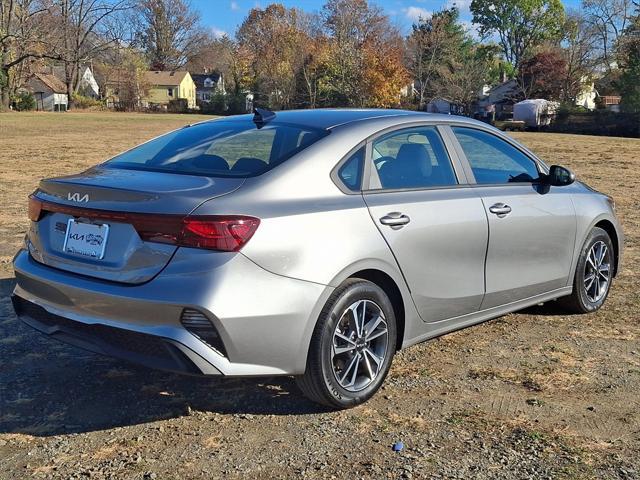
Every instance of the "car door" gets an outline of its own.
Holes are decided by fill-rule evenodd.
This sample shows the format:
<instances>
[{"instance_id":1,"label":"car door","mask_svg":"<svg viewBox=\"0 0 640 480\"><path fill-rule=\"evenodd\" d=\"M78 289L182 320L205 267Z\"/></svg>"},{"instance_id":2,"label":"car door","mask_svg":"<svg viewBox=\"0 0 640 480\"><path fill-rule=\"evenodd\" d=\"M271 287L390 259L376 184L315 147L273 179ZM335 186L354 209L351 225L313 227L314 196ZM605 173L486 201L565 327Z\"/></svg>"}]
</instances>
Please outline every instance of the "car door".
<instances>
[{"instance_id":1,"label":"car door","mask_svg":"<svg viewBox=\"0 0 640 480\"><path fill-rule=\"evenodd\" d=\"M381 135L367 144L367 168L369 183L363 194L372 218L391 249L408 284L414 302L423 320L427 322L434 322L478 311L484 294L484 262L488 238L487 220L482 201L468 185L462 167L454 153L450 155L443 141L438 127L425 125L395 130Z\"/></svg>"},{"instance_id":2,"label":"car door","mask_svg":"<svg viewBox=\"0 0 640 480\"><path fill-rule=\"evenodd\" d=\"M467 175L474 178L476 185L474 189L482 199L489 220L489 242L486 261L486 294L481 308L485 309L538 295L566 286L569 278L575 239L576 224L574 207L568 189L549 185L540 181L542 167L524 151L502 138L483 129L469 127L453 126L452 131L468 164Z\"/></svg>"}]
</instances>

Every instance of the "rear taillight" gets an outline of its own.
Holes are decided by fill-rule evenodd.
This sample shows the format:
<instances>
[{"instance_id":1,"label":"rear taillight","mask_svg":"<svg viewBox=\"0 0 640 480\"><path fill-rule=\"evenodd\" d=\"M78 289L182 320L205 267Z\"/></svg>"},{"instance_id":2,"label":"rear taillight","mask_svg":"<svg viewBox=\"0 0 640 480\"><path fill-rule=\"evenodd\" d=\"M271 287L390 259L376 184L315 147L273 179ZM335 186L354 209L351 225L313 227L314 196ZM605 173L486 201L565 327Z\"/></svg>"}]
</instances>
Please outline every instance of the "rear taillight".
<instances>
[{"instance_id":1,"label":"rear taillight","mask_svg":"<svg viewBox=\"0 0 640 480\"><path fill-rule=\"evenodd\" d=\"M223 251L239 251L249 240L253 235L261 222L257 218L245 216L189 216L185 217L170 215L150 215L146 217L137 213L135 218L124 220L133 225L142 239L147 241Z\"/></svg>"},{"instance_id":2,"label":"rear taillight","mask_svg":"<svg viewBox=\"0 0 640 480\"><path fill-rule=\"evenodd\" d=\"M76 218L84 218L94 222L109 222L126 223L132 225L142 240L151 242L224 251L238 251L250 240L261 222L258 218L240 215L188 216L179 215L134 213L89 209L41 201L32 195L29 199L29 218L33 221L38 221L41 217L43 212L55 212L70 215Z\"/></svg>"},{"instance_id":3,"label":"rear taillight","mask_svg":"<svg viewBox=\"0 0 640 480\"><path fill-rule=\"evenodd\" d=\"M28 212L28 216L30 220L35 222L39 221L41 215L42 209L42 202L33 195L29 195Z\"/></svg>"},{"instance_id":4,"label":"rear taillight","mask_svg":"<svg viewBox=\"0 0 640 480\"><path fill-rule=\"evenodd\" d=\"M258 227L260 222L258 218L242 216L230 216L226 217L188 217L183 220L183 226L180 241L181 245L225 251L239 251L245 243L246 244L253 235Z\"/></svg>"}]
</instances>

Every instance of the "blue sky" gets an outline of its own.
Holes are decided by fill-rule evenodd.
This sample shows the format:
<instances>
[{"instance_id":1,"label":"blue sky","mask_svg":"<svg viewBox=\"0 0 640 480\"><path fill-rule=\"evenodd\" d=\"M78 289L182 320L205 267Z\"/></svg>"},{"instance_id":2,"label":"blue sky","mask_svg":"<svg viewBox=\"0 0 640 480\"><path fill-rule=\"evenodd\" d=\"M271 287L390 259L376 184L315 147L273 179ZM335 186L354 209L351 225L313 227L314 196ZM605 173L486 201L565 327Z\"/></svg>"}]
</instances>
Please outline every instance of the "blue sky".
<instances>
[{"instance_id":1,"label":"blue sky","mask_svg":"<svg viewBox=\"0 0 640 480\"><path fill-rule=\"evenodd\" d=\"M204 25L209 28L217 35L227 34L231 37L252 7L264 7L273 2L262 0L191 0L192 5L200 11ZM409 33L412 22L422 15L427 15L431 12L438 10L445 6L450 6L455 2L461 11L462 20L470 26L471 16L469 12L469 6L472 0L380 0L369 2L382 7L393 23L404 33ZM281 0L278 2L290 7L297 7L309 12L317 12L321 10L324 0ZM565 8L576 8L579 4L579 0L564 0Z\"/></svg>"}]
</instances>

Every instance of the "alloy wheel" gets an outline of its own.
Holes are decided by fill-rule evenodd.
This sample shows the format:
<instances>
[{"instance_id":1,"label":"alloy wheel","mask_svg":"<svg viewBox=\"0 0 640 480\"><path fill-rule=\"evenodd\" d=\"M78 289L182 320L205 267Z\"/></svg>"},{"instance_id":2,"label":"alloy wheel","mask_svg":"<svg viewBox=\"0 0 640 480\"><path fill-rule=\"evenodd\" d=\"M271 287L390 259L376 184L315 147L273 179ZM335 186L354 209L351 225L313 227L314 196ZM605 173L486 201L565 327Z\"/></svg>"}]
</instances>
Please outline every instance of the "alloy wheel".
<instances>
[{"instance_id":1,"label":"alloy wheel","mask_svg":"<svg viewBox=\"0 0 640 480\"><path fill-rule=\"evenodd\" d=\"M387 352L389 338L387 324L382 309L374 302L370 300L358 300L349 306L343 313L335 328L332 344L331 360L334 376L343 389L353 392L362 390L373 382L383 368Z\"/></svg>"},{"instance_id":2,"label":"alloy wheel","mask_svg":"<svg viewBox=\"0 0 640 480\"><path fill-rule=\"evenodd\" d=\"M589 301L596 303L600 301L607 293L609 286L611 275L611 271L610 252L606 244L602 241L597 241L590 248L585 265L584 280L584 291Z\"/></svg>"}]
</instances>

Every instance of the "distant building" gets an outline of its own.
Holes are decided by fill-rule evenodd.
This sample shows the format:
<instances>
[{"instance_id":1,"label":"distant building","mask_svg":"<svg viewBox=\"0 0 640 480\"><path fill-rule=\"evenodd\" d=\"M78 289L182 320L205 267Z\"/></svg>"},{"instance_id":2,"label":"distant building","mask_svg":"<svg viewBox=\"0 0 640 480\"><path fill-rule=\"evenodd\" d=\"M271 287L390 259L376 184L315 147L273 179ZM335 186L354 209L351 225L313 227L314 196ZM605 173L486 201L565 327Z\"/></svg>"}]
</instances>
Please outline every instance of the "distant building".
<instances>
[{"instance_id":1,"label":"distant building","mask_svg":"<svg viewBox=\"0 0 640 480\"><path fill-rule=\"evenodd\" d=\"M166 108L172 100L184 100L189 109L195 108L196 104L196 86L189 72L185 71L148 71L144 73L144 81L149 87L147 94L142 99L142 106Z\"/></svg>"},{"instance_id":2,"label":"distant building","mask_svg":"<svg viewBox=\"0 0 640 480\"><path fill-rule=\"evenodd\" d=\"M209 103L215 94L224 94L225 92L224 83L222 75L218 73L212 72L213 73L195 74L190 74L196 86L196 103Z\"/></svg>"},{"instance_id":3,"label":"distant building","mask_svg":"<svg viewBox=\"0 0 640 480\"><path fill-rule=\"evenodd\" d=\"M436 113L456 115L464 115L464 106L451 100L444 98L437 98L430 101L426 106L426 111L432 113Z\"/></svg>"},{"instance_id":4,"label":"distant building","mask_svg":"<svg viewBox=\"0 0 640 480\"><path fill-rule=\"evenodd\" d=\"M35 73L28 80L25 87L33 94L36 104L36 110L41 111L66 111L68 106L68 98L66 85L53 74Z\"/></svg>"},{"instance_id":5,"label":"distant building","mask_svg":"<svg viewBox=\"0 0 640 480\"><path fill-rule=\"evenodd\" d=\"M103 94L107 107L116 110L125 111L136 110L141 107L142 99L147 88L143 78L144 72L136 69L114 68L105 72L100 76Z\"/></svg>"},{"instance_id":6,"label":"distant building","mask_svg":"<svg viewBox=\"0 0 640 480\"><path fill-rule=\"evenodd\" d=\"M78 94L95 99L100 99L100 89L91 67L87 65L81 65L79 71L79 77ZM49 66L42 69L41 73L49 74L53 75L65 84L66 78L65 67L62 65L52 65L54 66Z\"/></svg>"},{"instance_id":7,"label":"distant building","mask_svg":"<svg viewBox=\"0 0 640 480\"><path fill-rule=\"evenodd\" d=\"M600 96L600 100L603 106L607 109L614 112L620 112L620 106L621 96L613 95L609 95L605 96Z\"/></svg>"}]
</instances>

